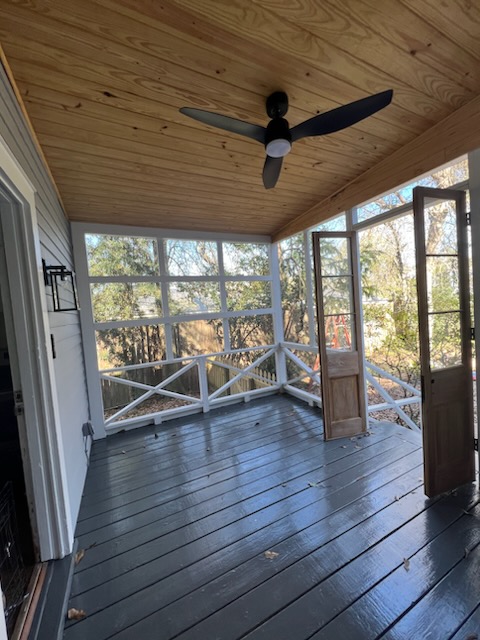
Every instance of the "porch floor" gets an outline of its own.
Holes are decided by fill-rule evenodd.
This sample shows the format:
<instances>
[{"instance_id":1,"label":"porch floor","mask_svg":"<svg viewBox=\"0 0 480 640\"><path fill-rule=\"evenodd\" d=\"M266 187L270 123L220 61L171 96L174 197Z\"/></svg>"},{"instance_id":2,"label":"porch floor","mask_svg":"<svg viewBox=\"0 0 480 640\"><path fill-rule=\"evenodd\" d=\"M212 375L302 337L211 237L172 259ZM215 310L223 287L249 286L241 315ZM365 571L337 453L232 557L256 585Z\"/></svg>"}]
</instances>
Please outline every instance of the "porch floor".
<instances>
[{"instance_id":1,"label":"porch floor","mask_svg":"<svg viewBox=\"0 0 480 640\"><path fill-rule=\"evenodd\" d=\"M419 435L392 424L376 425L369 436L324 443L320 411L284 395L272 397L117 435L94 444L77 531L79 546L86 553L76 568L69 606L86 611L86 619L66 623L64 640L168 640L232 640L241 638L275 640L336 639L463 640L480 631L480 500L476 485L465 486L453 494L429 501L423 494L421 441Z\"/></svg>"}]
</instances>

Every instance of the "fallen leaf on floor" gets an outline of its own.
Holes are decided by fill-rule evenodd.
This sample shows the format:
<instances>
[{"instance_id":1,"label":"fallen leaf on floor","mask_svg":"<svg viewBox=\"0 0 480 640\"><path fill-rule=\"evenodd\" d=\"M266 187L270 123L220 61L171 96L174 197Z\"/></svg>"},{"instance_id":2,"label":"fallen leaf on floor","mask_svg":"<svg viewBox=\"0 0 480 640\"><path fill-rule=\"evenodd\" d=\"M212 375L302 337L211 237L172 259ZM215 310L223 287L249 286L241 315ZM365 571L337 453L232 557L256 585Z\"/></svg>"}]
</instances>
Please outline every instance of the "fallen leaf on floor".
<instances>
[{"instance_id":1,"label":"fallen leaf on floor","mask_svg":"<svg viewBox=\"0 0 480 640\"><path fill-rule=\"evenodd\" d=\"M126 454L126 451L124 450L121 451L122 454Z\"/></svg>"},{"instance_id":2,"label":"fallen leaf on floor","mask_svg":"<svg viewBox=\"0 0 480 640\"><path fill-rule=\"evenodd\" d=\"M394 498L395 501L399 501L400 497L399 499L399 496L396 495Z\"/></svg>"},{"instance_id":3,"label":"fallen leaf on floor","mask_svg":"<svg viewBox=\"0 0 480 640\"><path fill-rule=\"evenodd\" d=\"M473 513L466 510L463 510L463 513L466 515L470 516L474 516L474 514Z\"/></svg>"},{"instance_id":4,"label":"fallen leaf on floor","mask_svg":"<svg viewBox=\"0 0 480 640\"><path fill-rule=\"evenodd\" d=\"M257 421L254 426L259 426L260 424L261 423Z\"/></svg>"},{"instance_id":5,"label":"fallen leaf on floor","mask_svg":"<svg viewBox=\"0 0 480 640\"><path fill-rule=\"evenodd\" d=\"M350 440L351 441L353 442L356 441L357 438L355 437L351 437Z\"/></svg>"},{"instance_id":6,"label":"fallen leaf on floor","mask_svg":"<svg viewBox=\"0 0 480 640\"><path fill-rule=\"evenodd\" d=\"M74 562L75 566L79 564L83 558L85 554L85 550L84 549L80 549L75 555Z\"/></svg>"},{"instance_id":7,"label":"fallen leaf on floor","mask_svg":"<svg viewBox=\"0 0 480 640\"><path fill-rule=\"evenodd\" d=\"M479 637L478 634L474 633L475 634L471 634L466 637L466 640L478 640Z\"/></svg>"},{"instance_id":8,"label":"fallen leaf on floor","mask_svg":"<svg viewBox=\"0 0 480 640\"><path fill-rule=\"evenodd\" d=\"M308 484L309 487L317 487L318 485L318 483L309 481Z\"/></svg>"},{"instance_id":9,"label":"fallen leaf on floor","mask_svg":"<svg viewBox=\"0 0 480 640\"><path fill-rule=\"evenodd\" d=\"M210 448L207 448L206 451L210 451Z\"/></svg>"},{"instance_id":10,"label":"fallen leaf on floor","mask_svg":"<svg viewBox=\"0 0 480 640\"><path fill-rule=\"evenodd\" d=\"M280 486L285 487L288 485L286 483L281 483L283 484Z\"/></svg>"},{"instance_id":11,"label":"fallen leaf on floor","mask_svg":"<svg viewBox=\"0 0 480 640\"><path fill-rule=\"evenodd\" d=\"M154 435L155 440L156 438L157 440L159 436L156 432Z\"/></svg>"},{"instance_id":12,"label":"fallen leaf on floor","mask_svg":"<svg viewBox=\"0 0 480 640\"><path fill-rule=\"evenodd\" d=\"M341 447L342 449L346 449L348 447L346 445L342 445Z\"/></svg>"},{"instance_id":13,"label":"fallen leaf on floor","mask_svg":"<svg viewBox=\"0 0 480 640\"><path fill-rule=\"evenodd\" d=\"M403 565L405 570L408 571L409 571L410 567L410 560L408 558L404 558Z\"/></svg>"},{"instance_id":14,"label":"fallen leaf on floor","mask_svg":"<svg viewBox=\"0 0 480 640\"><path fill-rule=\"evenodd\" d=\"M67 613L67 618L70 620L80 620L86 617L86 612L82 609L70 608Z\"/></svg>"},{"instance_id":15,"label":"fallen leaf on floor","mask_svg":"<svg viewBox=\"0 0 480 640\"><path fill-rule=\"evenodd\" d=\"M87 547L86 548L87 551L91 549L97 545L97 542L94 542L92 543Z\"/></svg>"},{"instance_id":16,"label":"fallen leaf on floor","mask_svg":"<svg viewBox=\"0 0 480 640\"><path fill-rule=\"evenodd\" d=\"M362 449L362 447L360 445L356 444L355 447L355 449Z\"/></svg>"},{"instance_id":17,"label":"fallen leaf on floor","mask_svg":"<svg viewBox=\"0 0 480 640\"><path fill-rule=\"evenodd\" d=\"M276 552L269 550L268 550L264 552L264 557L267 559L274 559L280 555Z\"/></svg>"}]
</instances>

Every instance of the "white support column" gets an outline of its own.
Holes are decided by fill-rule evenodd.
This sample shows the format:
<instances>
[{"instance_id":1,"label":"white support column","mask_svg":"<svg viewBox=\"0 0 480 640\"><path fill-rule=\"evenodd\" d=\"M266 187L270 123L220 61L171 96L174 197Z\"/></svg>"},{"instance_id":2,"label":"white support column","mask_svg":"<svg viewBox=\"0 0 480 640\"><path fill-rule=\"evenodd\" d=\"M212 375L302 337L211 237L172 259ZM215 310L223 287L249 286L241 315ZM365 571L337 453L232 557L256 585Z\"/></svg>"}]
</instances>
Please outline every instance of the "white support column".
<instances>
[{"instance_id":1,"label":"white support column","mask_svg":"<svg viewBox=\"0 0 480 640\"><path fill-rule=\"evenodd\" d=\"M272 280L272 299L273 315L274 337L275 344L279 345L284 342L284 334L283 317L281 293L280 272L278 254L278 243L270 244L270 265ZM276 362L277 383L283 388L287 381L287 373L285 355L281 348L277 348L275 356Z\"/></svg>"},{"instance_id":2,"label":"white support column","mask_svg":"<svg viewBox=\"0 0 480 640\"><path fill-rule=\"evenodd\" d=\"M476 359L475 368L477 373L476 378L477 403L480 397L480 380L479 376L480 368L480 149L478 149L468 154L469 178L471 230L472 256L473 286L474 308L475 345ZM477 417L476 433L478 438L478 419Z\"/></svg>"},{"instance_id":3,"label":"white support column","mask_svg":"<svg viewBox=\"0 0 480 640\"><path fill-rule=\"evenodd\" d=\"M168 272L168 267L165 252L165 239L157 237L157 245L159 265L159 271L161 275L166 275ZM164 326L165 344L166 358L171 360L174 356L173 351L172 328L170 323L166 323ZM169 293L169 289L168 285L161 285L162 313L164 317L169 317L170 314L169 309L169 301L168 297Z\"/></svg>"},{"instance_id":4,"label":"white support column","mask_svg":"<svg viewBox=\"0 0 480 640\"><path fill-rule=\"evenodd\" d=\"M218 263L220 282L219 281L220 291L221 315L225 314L227 311L227 300L225 278L225 274L223 250L223 243L219 240L217 243ZM230 330L229 319L223 316L222 322L224 337L224 351L231 351L230 334Z\"/></svg>"},{"instance_id":5,"label":"white support column","mask_svg":"<svg viewBox=\"0 0 480 640\"><path fill-rule=\"evenodd\" d=\"M357 214L356 209L350 209L345 212L346 230L350 232L353 228L355 222L356 224L357 218Z\"/></svg>"},{"instance_id":6,"label":"white support column","mask_svg":"<svg viewBox=\"0 0 480 640\"><path fill-rule=\"evenodd\" d=\"M198 359L198 369L199 383L200 397L202 404L203 412L205 413L209 412L209 398L208 387L207 364L207 360L206 356L200 356Z\"/></svg>"},{"instance_id":7,"label":"white support column","mask_svg":"<svg viewBox=\"0 0 480 640\"><path fill-rule=\"evenodd\" d=\"M90 409L90 415L95 431L95 439L106 437L101 384L97 363L97 357L95 331L86 327L94 327L92 306L90 299L90 289L87 258L85 242L85 234L81 231L77 230L77 226L73 222L72 227L72 241L76 275L77 288L80 307L81 328L87 386Z\"/></svg>"}]
</instances>

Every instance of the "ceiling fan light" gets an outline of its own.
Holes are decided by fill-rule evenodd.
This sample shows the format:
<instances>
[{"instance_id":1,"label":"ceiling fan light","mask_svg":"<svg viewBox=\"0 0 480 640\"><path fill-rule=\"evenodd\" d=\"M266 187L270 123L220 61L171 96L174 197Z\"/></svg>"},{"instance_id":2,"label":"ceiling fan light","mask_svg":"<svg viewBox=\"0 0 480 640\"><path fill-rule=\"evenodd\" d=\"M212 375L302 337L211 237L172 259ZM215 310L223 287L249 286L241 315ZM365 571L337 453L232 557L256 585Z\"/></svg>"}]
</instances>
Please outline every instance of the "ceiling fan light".
<instances>
[{"instance_id":1,"label":"ceiling fan light","mask_svg":"<svg viewBox=\"0 0 480 640\"><path fill-rule=\"evenodd\" d=\"M287 155L291 150L291 144L289 140L282 138L278 138L270 141L266 146L266 152L268 156L276 158L283 157Z\"/></svg>"}]
</instances>

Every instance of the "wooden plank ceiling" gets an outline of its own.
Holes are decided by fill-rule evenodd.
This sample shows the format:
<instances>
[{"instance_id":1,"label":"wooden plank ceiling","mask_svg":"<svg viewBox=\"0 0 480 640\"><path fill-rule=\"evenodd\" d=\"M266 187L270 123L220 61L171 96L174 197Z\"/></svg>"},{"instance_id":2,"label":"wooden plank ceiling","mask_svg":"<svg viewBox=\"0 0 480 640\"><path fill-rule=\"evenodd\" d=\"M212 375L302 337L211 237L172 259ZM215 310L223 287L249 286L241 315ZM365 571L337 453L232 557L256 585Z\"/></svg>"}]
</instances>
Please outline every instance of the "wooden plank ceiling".
<instances>
[{"instance_id":1,"label":"wooden plank ceiling","mask_svg":"<svg viewBox=\"0 0 480 640\"><path fill-rule=\"evenodd\" d=\"M480 7L469 0L297 0L39 0L0 0L0 39L12 73L71 220L185 229L268 234L277 238L311 224L350 205L398 184L395 159L403 157L403 180L479 145L470 122L462 145L451 143L465 119L462 114L480 93ZM256 142L200 124L178 113L181 106L202 108L266 125L265 98L275 90L286 90L291 103L287 118L292 125L323 111L393 87L395 100L385 110L349 129L328 136L299 141L285 161L283 172L275 189L265 191L261 178L265 150ZM449 147L444 145L443 122L449 125ZM431 147L428 156L420 143L424 138ZM422 164L415 163L421 148Z\"/></svg>"}]
</instances>

